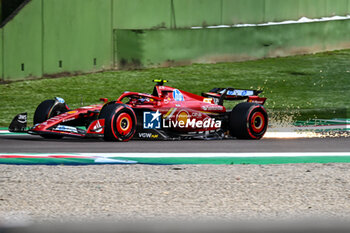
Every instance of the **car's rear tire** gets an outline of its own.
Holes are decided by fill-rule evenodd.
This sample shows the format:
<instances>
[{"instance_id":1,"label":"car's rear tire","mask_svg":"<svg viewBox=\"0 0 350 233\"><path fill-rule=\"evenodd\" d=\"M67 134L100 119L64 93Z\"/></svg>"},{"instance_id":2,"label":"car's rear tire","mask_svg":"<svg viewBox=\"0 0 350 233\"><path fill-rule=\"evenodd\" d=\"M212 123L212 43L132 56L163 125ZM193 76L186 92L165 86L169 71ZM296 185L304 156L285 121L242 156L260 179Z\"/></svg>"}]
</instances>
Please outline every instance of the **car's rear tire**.
<instances>
[{"instance_id":1,"label":"car's rear tire","mask_svg":"<svg viewBox=\"0 0 350 233\"><path fill-rule=\"evenodd\" d=\"M34 125L41 123L53 117L68 111L68 107L63 103L57 103L57 101L53 100L46 100L41 103L38 106L35 111L33 121ZM44 138L53 139L58 139L64 137L60 135L39 135Z\"/></svg>"},{"instance_id":2,"label":"car's rear tire","mask_svg":"<svg viewBox=\"0 0 350 233\"><path fill-rule=\"evenodd\" d=\"M257 140L262 138L266 132L268 124L268 116L266 111L263 106L258 104L245 102L246 103L241 103L234 107L230 115L230 119L229 126L230 135L239 139L255 139Z\"/></svg>"},{"instance_id":3,"label":"car's rear tire","mask_svg":"<svg viewBox=\"0 0 350 233\"><path fill-rule=\"evenodd\" d=\"M103 107L100 112L99 119L105 119L104 138L107 141L121 141L125 142L130 140L134 135L136 131L136 127L137 121L136 116L133 110L128 106L124 104L110 104Z\"/></svg>"}]
</instances>

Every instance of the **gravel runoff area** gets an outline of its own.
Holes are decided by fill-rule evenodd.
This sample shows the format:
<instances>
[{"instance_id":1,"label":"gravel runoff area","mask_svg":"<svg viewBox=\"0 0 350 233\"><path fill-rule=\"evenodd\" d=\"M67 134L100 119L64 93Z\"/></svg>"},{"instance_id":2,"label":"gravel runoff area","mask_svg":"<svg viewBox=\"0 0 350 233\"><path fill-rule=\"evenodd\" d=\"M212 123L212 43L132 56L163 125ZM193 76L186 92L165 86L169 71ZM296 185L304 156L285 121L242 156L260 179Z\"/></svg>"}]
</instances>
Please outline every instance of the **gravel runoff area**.
<instances>
[{"instance_id":1,"label":"gravel runoff area","mask_svg":"<svg viewBox=\"0 0 350 233\"><path fill-rule=\"evenodd\" d=\"M300 218L301 216L332 217L338 219L350 219L350 164L289 164L285 165L181 165L173 166L129 165L62 166L22 166L0 165L0 222L19 220L29 220L33 222L42 222L90 219L110 219L121 220L163 218L172 219L236 219L267 219L267 220Z\"/></svg>"}]
</instances>

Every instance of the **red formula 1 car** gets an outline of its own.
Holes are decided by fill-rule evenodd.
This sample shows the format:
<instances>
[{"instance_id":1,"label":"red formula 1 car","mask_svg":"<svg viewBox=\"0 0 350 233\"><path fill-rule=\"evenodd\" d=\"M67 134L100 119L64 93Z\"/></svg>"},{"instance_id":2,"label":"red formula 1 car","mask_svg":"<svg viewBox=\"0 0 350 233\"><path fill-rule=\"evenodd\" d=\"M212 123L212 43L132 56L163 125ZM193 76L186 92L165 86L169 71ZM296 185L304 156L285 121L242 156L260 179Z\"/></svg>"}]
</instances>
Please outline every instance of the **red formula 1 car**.
<instances>
[{"instance_id":1,"label":"red formula 1 car","mask_svg":"<svg viewBox=\"0 0 350 233\"><path fill-rule=\"evenodd\" d=\"M108 141L127 141L134 139L171 140L182 139L220 139L227 138L250 139L261 139L266 131L268 123L267 113L263 106L267 98L257 97L262 91L250 90L243 90L231 88L215 88L201 96L163 85L166 80L155 80L156 84L152 94L132 92L125 92L115 101L109 101L105 99L101 99L105 103L82 107L74 110L69 109L64 100L58 97L53 100L44 100L37 108L34 115L34 126L27 131L27 114L23 113L16 116L9 127L9 132L25 132L35 135L39 135L45 138L61 138L65 136L70 136L86 138L91 137L102 137ZM235 106L232 111L227 111L223 104L224 100L248 100Z\"/></svg>"}]
</instances>

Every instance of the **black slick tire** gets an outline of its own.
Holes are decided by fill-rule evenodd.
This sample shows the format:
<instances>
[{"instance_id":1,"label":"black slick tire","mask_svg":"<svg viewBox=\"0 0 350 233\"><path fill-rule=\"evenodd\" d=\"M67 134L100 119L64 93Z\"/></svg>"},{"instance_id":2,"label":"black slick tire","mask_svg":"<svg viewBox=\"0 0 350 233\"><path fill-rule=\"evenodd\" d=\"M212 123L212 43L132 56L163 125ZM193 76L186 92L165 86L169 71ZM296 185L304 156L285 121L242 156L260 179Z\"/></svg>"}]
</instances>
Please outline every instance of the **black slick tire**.
<instances>
[{"instance_id":1,"label":"black slick tire","mask_svg":"<svg viewBox=\"0 0 350 233\"><path fill-rule=\"evenodd\" d=\"M246 103L241 103L234 107L230 115L229 126L230 135L239 139L253 139L258 140L262 138L266 132L268 124L268 116L266 111L263 106L258 104L245 102Z\"/></svg>"},{"instance_id":2,"label":"black slick tire","mask_svg":"<svg viewBox=\"0 0 350 233\"><path fill-rule=\"evenodd\" d=\"M98 119L105 119L104 140L109 141L121 141L125 142L131 140L134 135L136 131L137 118L133 110L128 106L124 104L108 104L102 108Z\"/></svg>"},{"instance_id":3,"label":"black slick tire","mask_svg":"<svg viewBox=\"0 0 350 233\"><path fill-rule=\"evenodd\" d=\"M41 123L53 117L68 111L68 107L64 104L58 103L54 100L46 100L41 103L38 106L35 111L33 121L34 125ZM44 138L53 139L59 139L63 137L64 136L58 135L39 135Z\"/></svg>"}]
</instances>

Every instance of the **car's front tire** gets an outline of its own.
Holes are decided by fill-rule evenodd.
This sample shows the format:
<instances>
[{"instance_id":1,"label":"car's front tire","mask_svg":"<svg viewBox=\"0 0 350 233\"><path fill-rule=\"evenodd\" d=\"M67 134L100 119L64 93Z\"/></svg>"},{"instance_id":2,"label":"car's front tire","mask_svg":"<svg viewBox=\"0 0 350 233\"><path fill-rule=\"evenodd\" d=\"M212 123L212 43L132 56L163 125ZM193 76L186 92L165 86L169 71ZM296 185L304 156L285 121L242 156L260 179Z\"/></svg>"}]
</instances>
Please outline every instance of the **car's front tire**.
<instances>
[{"instance_id":1,"label":"car's front tire","mask_svg":"<svg viewBox=\"0 0 350 233\"><path fill-rule=\"evenodd\" d=\"M66 104L62 103L58 103L57 101L53 100L46 100L39 104L35 111L33 121L34 125L41 123L53 117L68 111L69 110ZM64 136L58 135L39 135L44 138L53 139L59 139L63 137Z\"/></svg>"}]
</instances>

